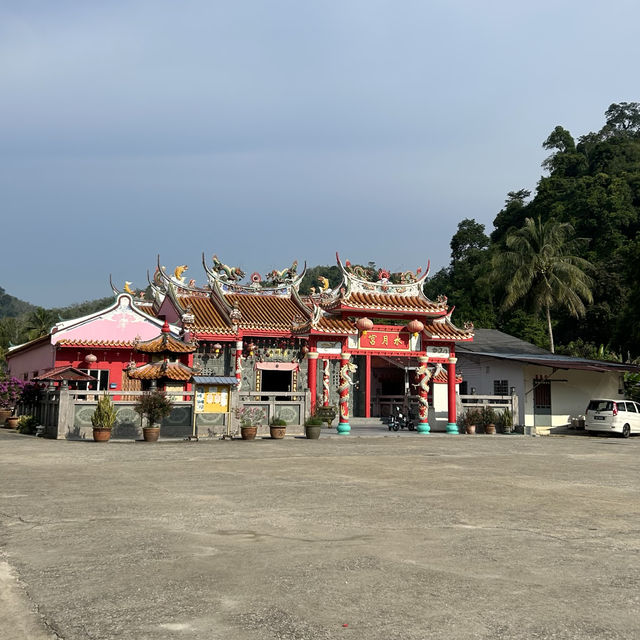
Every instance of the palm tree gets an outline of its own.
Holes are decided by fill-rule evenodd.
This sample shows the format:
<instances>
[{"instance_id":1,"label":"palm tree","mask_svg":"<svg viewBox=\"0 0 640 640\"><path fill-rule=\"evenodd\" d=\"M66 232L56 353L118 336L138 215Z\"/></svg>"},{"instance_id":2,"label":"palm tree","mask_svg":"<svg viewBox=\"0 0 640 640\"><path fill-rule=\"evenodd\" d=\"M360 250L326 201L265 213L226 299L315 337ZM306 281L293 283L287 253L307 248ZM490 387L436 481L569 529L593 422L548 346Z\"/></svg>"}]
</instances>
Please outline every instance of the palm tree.
<instances>
[{"instance_id":1,"label":"palm tree","mask_svg":"<svg viewBox=\"0 0 640 640\"><path fill-rule=\"evenodd\" d=\"M27 329L29 333L29 339L32 340L39 337L47 335L50 331L52 326L57 322L57 315L50 310L47 310L41 307L38 307L30 313L27 319Z\"/></svg>"},{"instance_id":2,"label":"palm tree","mask_svg":"<svg viewBox=\"0 0 640 640\"><path fill-rule=\"evenodd\" d=\"M509 310L521 299L530 297L536 312L544 310L547 322L551 353L555 351L551 319L551 308L565 307L573 317L579 317L585 314L585 302L591 303L593 299L591 289L595 281L585 272L593 270L593 265L587 260L576 255L587 241L573 237L574 229L569 223L561 223L551 218L544 223L539 219L526 218L523 228L510 230L506 237L506 251L495 253L493 261L493 272L495 279L503 282L506 294L502 304L502 310Z\"/></svg>"}]
</instances>

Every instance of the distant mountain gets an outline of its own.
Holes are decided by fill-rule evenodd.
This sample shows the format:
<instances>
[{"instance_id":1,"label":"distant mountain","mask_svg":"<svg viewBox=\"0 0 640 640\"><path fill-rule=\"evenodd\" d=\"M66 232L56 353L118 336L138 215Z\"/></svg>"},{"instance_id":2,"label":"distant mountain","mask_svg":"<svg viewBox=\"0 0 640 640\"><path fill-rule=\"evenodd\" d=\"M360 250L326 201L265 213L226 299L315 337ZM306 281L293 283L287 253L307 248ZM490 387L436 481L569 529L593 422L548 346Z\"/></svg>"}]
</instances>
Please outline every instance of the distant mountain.
<instances>
[{"instance_id":1,"label":"distant mountain","mask_svg":"<svg viewBox=\"0 0 640 640\"><path fill-rule=\"evenodd\" d=\"M7 317L16 317L32 311L37 307L29 303L21 300L11 295L6 293L4 289L0 286L0 318Z\"/></svg>"}]
</instances>

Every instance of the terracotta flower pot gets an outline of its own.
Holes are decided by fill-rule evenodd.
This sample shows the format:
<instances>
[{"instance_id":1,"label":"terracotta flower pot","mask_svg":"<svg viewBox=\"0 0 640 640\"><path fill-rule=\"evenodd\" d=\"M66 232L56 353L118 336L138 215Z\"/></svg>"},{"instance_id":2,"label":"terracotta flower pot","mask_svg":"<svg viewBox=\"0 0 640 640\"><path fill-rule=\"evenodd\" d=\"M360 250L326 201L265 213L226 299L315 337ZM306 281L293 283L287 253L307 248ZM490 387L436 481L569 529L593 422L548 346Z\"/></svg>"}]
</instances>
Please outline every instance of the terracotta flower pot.
<instances>
[{"instance_id":1,"label":"terracotta flower pot","mask_svg":"<svg viewBox=\"0 0 640 640\"><path fill-rule=\"evenodd\" d=\"M10 409L0 409L0 427L5 426L5 423L7 419L11 416L12 412Z\"/></svg>"},{"instance_id":2,"label":"terracotta flower pot","mask_svg":"<svg viewBox=\"0 0 640 640\"><path fill-rule=\"evenodd\" d=\"M476 425L467 425L465 429L466 433L467 434L472 435L476 433Z\"/></svg>"},{"instance_id":3,"label":"terracotta flower pot","mask_svg":"<svg viewBox=\"0 0 640 640\"><path fill-rule=\"evenodd\" d=\"M496 428L495 424L491 423L490 423L485 426L485 434L492 435L496 434Z\"/></svg>"},{"instance_id":4,"label":"terracotta flower pot","mask_svg":"<svg viewBox=\"0 0 640 640\"><path fill-rule=\"evenodd\" d=\"M6 428L11 429L17 429L18 425L19 417L17 416L11 416L7 418L6 419Z\"/></svg>"},{"instance_id":5,"label":"terracotta flower pot","mask_svg":"<svg viewBox=\"0 0 640 640\"><path fill-rule=\"evenodd\" d=\"M271 438L276 439L283 439L285 435L286 430L286 426L270 426L270 432Z\"/></svg>"},{"instance_id":6,"label":"terracotta flower pot","mask_svg":"<svg viewBox=\"0 0 640 640\"><path fill-rule=\"evenodd\" d=\"M155 442L158 440L160 433L160 427L143 427L143 438L145 442Z\"/></svg>"},{"instance_id":7,"label":"terracotta flower pot","mask_svg":"<svg viewBox=\"0 0 640 640\"><path fill-rule=\"evenodd\" d=\"M258 428L257 426L241 426L240 430L241 434L241 438L244 440L255 440Z\"/></svg>"},{"instance_id":8,"label":"terracotta flower pot","mask_svg":"<svg viewBox=\"0 0 640 640\"><path fill-rule=\"evenodd\" d=\"M106 442L110 440L111 434L111 429L97 428L93 427L93 438L95 442Z\"/></svg>"}]
</instances>

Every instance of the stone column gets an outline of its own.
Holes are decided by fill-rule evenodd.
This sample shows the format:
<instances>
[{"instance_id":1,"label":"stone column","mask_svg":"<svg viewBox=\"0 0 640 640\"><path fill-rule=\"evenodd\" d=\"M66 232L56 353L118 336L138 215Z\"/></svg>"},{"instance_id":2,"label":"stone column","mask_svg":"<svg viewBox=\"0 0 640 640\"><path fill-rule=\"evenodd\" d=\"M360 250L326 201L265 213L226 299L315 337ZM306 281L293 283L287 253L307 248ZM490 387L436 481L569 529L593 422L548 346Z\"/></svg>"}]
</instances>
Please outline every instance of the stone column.
<instances>
[{"instance_id":1,"label":"stone column","mask_svg":"<svg viewBox=\"0 0 640 640\"><path fill-rule=\"evenodd\" d=\"M448 423L446 427L446 433L457 434L459 433L457 424L456 407L456 396L455 392L456 388L456 367L457 357L450 357L448 362L447 369L448 414Z\"/></svg>"},{"instance_id":2,"label":"stone column","mask_svg":"<svg viewBox=\"0 0 640 640\"><path fill-rule=\"evenodd\" d=\"M351 429L349 422L349 389L351 385L350 377L348 378L350 353L341 352L340 369L340 382L339 386L340 406L340 419L337 428L337 433L345 435L349 434Z\"/></svg>"},{"instance_id":3,"label":"stone column","mask_svg":"<svg viewBox=\"0 0 640 640\"><path fill-rule=\"evenodd\" d=\"M418 356L418 360L420 365L417 371L418 376L419 398L419 422L417 426L418 433L426 434L430 432L430 426L428 420L428 383L429 381L427 363L428 365L428 356Z\"/></svg>"},{"instance_id":4,"label":"stone column","mask_svg":"<svg viewBox=\"0 0 640 640\"><path fill-rule=\"evenodd\" d=\"M310 409L312 416L314 413L316 408L317 392L317 365L318 353L312 350L308 352L307 356L308 362L308 385L310 392Z\"/></svg>"}]
</instances>

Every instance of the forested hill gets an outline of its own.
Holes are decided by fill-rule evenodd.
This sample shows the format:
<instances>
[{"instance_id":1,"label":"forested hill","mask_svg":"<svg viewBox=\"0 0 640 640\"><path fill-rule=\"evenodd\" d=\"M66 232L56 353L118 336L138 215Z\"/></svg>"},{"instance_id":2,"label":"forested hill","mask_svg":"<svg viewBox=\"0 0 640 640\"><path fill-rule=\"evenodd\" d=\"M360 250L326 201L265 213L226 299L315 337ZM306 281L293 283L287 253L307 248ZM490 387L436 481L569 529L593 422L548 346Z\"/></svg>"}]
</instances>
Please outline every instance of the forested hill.
<instances>
[{"instance_id":1,"label":"forested hill","mask_svg":"<svg viewBox=\"0 0 640 640\"><path fill-rule=\"evenodd\" d=\"M509 274L496 273L496 266L502 262L495 256L506 251L508 233L524 228L527 217L543 226L548 222L567 223L573 227L573 237L586 239L571 245L576 255L589 261L593 265L584 271L592 281L589 287L593 296L593 302L586 301L586 311L582 317L572 317L560 298L553 307L552 321L556 342L564 352L594 356L594 350L626 358L640 356L640 177L640 105L636 103L611 104L605 113L605 122L601 129L574 139L570 131L561 126L556 126L542 145L551 153L543 164L546 175L540 178L535 193L522 189L509 192L503 209L496 216L493 229L486 235L484 226L471 219L462 220L451 242L451 264L430 278L427 295L447 294L450 303L456 305L455 321L472 320L478 327L497 328L548 348L549 341L545 315L540 309L541 289L535 286L507 311L503 305Z\"/></svg>"},{"instance_id":2,"label":"forested hill","mask_svg":"<svg viewBox=\"0 0 640 640\"><path fill-rule=\"evenodd\" d=\"M34 309L35 307L29 303L21 300L9 294L0 286L0 318L9 317L15 317Z\"/></svg>"}]
</instances>

